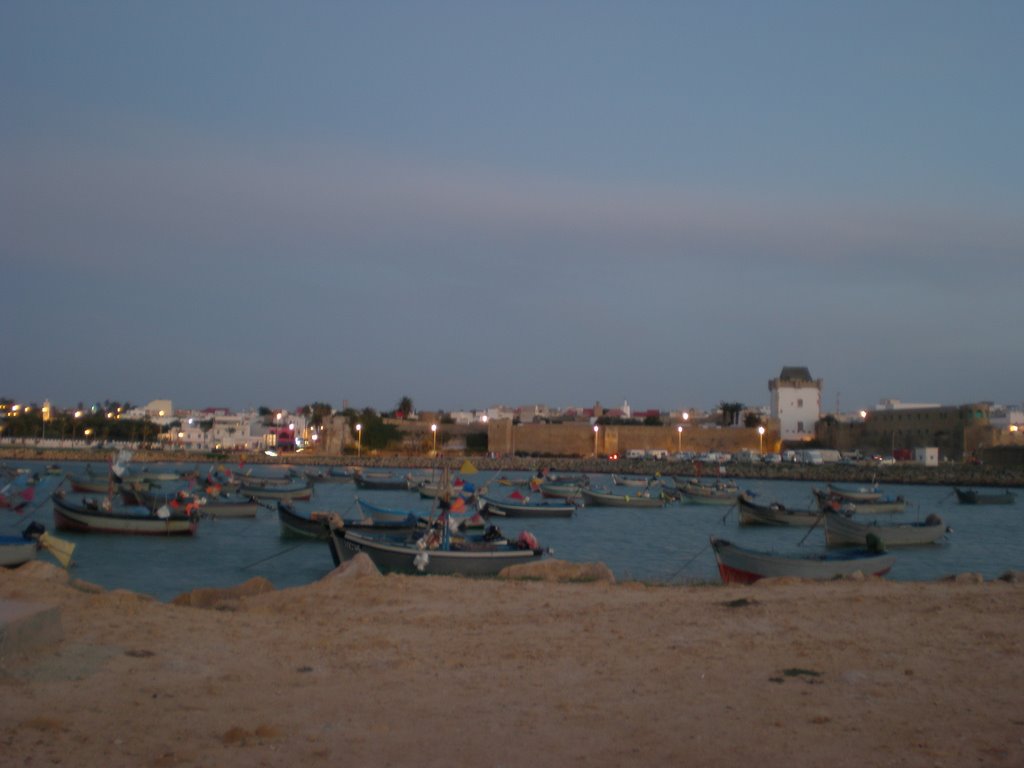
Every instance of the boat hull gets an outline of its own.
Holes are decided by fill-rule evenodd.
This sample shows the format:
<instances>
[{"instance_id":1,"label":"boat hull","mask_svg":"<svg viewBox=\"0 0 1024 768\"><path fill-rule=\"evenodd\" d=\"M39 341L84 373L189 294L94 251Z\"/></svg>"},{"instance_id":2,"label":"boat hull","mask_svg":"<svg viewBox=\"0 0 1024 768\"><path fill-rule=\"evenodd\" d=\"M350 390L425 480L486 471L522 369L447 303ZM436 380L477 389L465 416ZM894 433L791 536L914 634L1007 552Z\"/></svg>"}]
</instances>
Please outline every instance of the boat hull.
<instances>
[{"instance_id":1,"label":"boat hull","mask_svg":"<svg viewBox=\"0 0 1024 768\"><path fill-rule=\"evenodd\" d=\"M353 550L364 551L381 571L415 574L456 575L480 577L495 576L503 569L511 565L522 564L543 556L546 551L542 549L519 549L512 546L500 549L436 550L421 550L414 544L390 541L382 538L376 538L342 528L338 534Z\"/></svg>"},{"instance_id":2,"label":"boat hull","mask_svg":"<svg viewBox=\"0 0 1024 768\"><path fill-rule=\"evenodd\" d=\"M938 517L932 522L908 523L899 523L888 525L861 522L842 513L830 512L825 515L825 535L826 545L830 547L851 546L865 546L868 535L874 535L885 547L935 544L947 533L948 529Z\"/></svg>"},{"instance_id":3,"label":"boat hull","mask_svg":"<svg viewBox=\"0 0 1024 768\"><path fill-rule=\"evenodd\" d=\"M866 575L882 576L890 571L895 561L895 556L887 553L877 553L866 550L841 550L837 552L810 556L788 556L742 548L725 540L712 537L711 542L722 582L728 584L750 584L764 578L779 577L793 577L815 580L828 580L860 572Z\"/></svg>"},{"instance_id":4,"label":"boat hull","mask_svg":"<svg viewBox=\"0 0 1024 768\"><path fill-rule=\"evenodd\" d=\"M820 511L800 510L790 510L779 504L773 504L768 506L755 504L744 493L736 497L739 509L739 524L743 526L756 525L806 527L812 527L822 520L823 515Z\"/></svg>"},{"instance_id":5,"label":"boat hull","mask_svg":"<svg viewBox=\"0 0 1024 768\"><path fill-rule=\"evenodd\" d=\"M664 507L665 499L661 497L660 493L656 496L624 495L598 492L585 489L581 491L584 502L589 506L628 507L641 507L645 508Z\"/></svg>"},{"instance_id":6,"label":"boat hull","mask_svg":"<svg viewBox=\"0 0 1024 768\"><path fill-rule=\"evenodd\" d=\"M140 516L95 510L70 504L55 496L53 500L55 526L61 531L90 532L135 535L195 535L198 523L198 517L171 514L167 519L154 516Z\"/></svg>"},{"instance_id":7,"label":"boat hull","mask_svg":"<svg viewBox=\"0 0 1024 768\"><path fill-rule=\"evenodd\" d=\"M286 500L309 500L313 494L313 487L310 483L302 486L284 487L267 486L263 487L242 485L239 489L239 495L255 499Z\"/></svg>"},{"instance_id":8,"label":"boat hull","mask_svg":"<svg viewBox=\"0 0 1024 768\"><path fill-rule=\"evenodd\" d=\"M971 490L954 489L960 504L971 505L991 505L1012 504L1015 499L1014 494L1009 491L1004 491L1000 493L984 493Z\"/></svg>"},{"instance_id":9,"label":"boat hull","mask_svg":"<svg viewBox=\"0 0 1024 768\"><path fill-rule=\"evenodd\" d=\"M513 518L563 518L572 516L576 508L574 504L562 504L554 501L537 503L520 502L482 497L480 503L482 513L490 515Z\"/></svg>"},{"instance_id":10,"label":"boat hull","mask_svg":"<svg viewBox=\"0 0 1024 768\"><path fill-rule=\"evenodd\" d=\"M6 567L13 568L35 559L39 548L38 543L33 540L27 540L20 536L0 536L0 567Z\"/></svg>"}]
</instances>

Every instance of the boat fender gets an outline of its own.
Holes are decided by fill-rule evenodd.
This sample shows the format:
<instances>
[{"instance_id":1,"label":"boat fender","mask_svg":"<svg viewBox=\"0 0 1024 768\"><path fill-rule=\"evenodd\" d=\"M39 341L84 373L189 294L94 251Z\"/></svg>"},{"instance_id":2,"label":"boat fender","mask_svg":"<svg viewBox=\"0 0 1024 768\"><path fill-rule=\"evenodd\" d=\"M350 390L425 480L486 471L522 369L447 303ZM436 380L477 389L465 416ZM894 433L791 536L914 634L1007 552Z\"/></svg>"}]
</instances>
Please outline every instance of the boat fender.
<instances>
[{"instance_id":1,"label":"boat fender","mask_svg":"<svg viewBox=\"0 0 1024 768\"><path fill-rule=\"evenodd\" d=\"M415 557L413 562L418 572L424 572L429 562L429 554L424 551L420 551Z\"/></svg>"}]
</instances>

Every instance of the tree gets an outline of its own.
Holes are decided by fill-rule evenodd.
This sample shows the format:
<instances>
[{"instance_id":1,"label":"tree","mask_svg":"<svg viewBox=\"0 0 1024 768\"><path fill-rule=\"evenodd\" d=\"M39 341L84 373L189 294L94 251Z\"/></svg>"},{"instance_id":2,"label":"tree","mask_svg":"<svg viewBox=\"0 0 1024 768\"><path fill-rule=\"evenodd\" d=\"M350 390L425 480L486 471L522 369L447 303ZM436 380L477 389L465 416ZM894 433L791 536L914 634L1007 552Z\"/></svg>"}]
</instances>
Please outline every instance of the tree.
<instances>
[{"instance_id":1,"label":"tree","mask_svg":"<svg viewBox=\"0 0 1024 768\"><path fill-rule=\"evenodd\" d=\"M736 402L722 402L719 407L722 415L722 426L734 426L738 421L740 414L744 408L744 404Z\"/></svg>"},{"instance_id":2,"label":"tree","mask_svg":"<svg viewBox=\"0 0 1024 768\"><path fill-rule=\"evenodd\" d=\"M403 419L409 418L414 411L414 407L412 399L408 395L402 396L396 407L395 416L396 418Z\"/></svg>"},{"instance_id":3,"label":"tree","mask_svg":"<svg viewBox=\"0 0 1024 768\"><path fill-rule=\"evenodd\" d=\"M359 441L364 449L378 450L386 448L389 444L400 441L401 433L394 424L386 424L379 413L371 408L364 408L361 412L350 408L343 411L348 426L350 438L354 441ZM357 435L356 424L361 424L361 438Z\"/></svg>"}]
</instances>

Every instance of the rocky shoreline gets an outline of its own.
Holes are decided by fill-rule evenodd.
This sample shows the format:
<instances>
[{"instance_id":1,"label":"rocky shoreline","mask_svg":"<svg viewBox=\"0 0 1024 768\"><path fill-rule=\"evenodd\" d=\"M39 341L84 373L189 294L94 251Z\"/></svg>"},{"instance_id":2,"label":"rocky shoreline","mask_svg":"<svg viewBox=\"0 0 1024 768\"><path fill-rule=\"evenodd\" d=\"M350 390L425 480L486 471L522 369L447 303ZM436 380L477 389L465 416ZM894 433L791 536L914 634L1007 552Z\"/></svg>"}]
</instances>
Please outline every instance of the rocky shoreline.
<instances>
[{"instance_id":1,"label":"rocky shoreline","mask_svg":"<svg viewBox=\"0 0 1024 768\"><path fill-rule=\"evenodd\" d=\"M405 454L381 455L327 455L310 452L271 457L261 453L214 454L201 452L142 450L133 451L132 461L142 463L161 463L317 466L356 466L386 468L433 468L446 464L456 471L467 458L481 472L537 471L542 468L560 472L601 474L606 473L717 477L741 479L808 481L815 482L901 484L918 485L1024 487L1024 468L953 463L931 468L908 462L891 465L867 464L829 464L825 465L730 463L718 467L692 462L670 462L654 460L608 460L599 458L450 455L437 457ZM116 453L116 449L43 449L31 446L1 446L0 463L32 461L58 464L71 461L105 463Z\"/></svg>"}]
</instances>

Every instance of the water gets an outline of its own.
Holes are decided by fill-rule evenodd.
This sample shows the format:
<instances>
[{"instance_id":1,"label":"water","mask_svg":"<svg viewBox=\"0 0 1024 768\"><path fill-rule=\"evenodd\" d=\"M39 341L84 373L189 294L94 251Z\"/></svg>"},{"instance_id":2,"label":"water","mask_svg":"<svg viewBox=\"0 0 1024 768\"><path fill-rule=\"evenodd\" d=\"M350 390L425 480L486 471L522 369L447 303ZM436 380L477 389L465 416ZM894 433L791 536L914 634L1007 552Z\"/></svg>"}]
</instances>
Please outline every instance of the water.
<instances>
[{"instance_id":1,"label":"water","mask_svg":"<svg viewBox=\"0 0 1024 768\"><path fill-rule=\"evenodd\" d=\"M148 594L165 601L197 587L230 587L256 576L266 577L278 588L303 585L320 579L334 567L325 542L282 536L273 501L253 519L202 519L196 537L154 537L58 532L54 529L51 502L41 503L61 480L60 476L42 477L30 513L19 515L0 509L0 535L22 530L30 519L38 520L57 536L77 543L72 576L108 589L122 588ZM824 550L824 535L820 529L762 527L739 527L737 510L727 507L675 503L660 509L582 508L570 519L495 520L510 539L526 528L558 558L575 562L604 562L620 581L632 579L660 583L718 582L717 569L707 541L712 534L745 546L783 552ZM888 495L902 495L911 503L905 515L878 515L879 520L921 520L936 511L953 530L940 545L894 549L897 559L890 580L932 580L963 572L976 572L991 580L1010 570L1024 570L1024 493L1019 493L1013 505L965 506L957 503L949 486L886 485L881 489ZM359 491L350 483L318 483L312 500L295 504L299 511L332 510L350 518L357 515L353 502L356 493L379 505L428 512L432 502L407 491ZM740 481L740 488L755 492L763 503L778 501L792 508L814 508L810 481ZM481 472L468 479L479 485L494 478L494 474ZM85 464L67 463L61 466L70 473L83 473ZM611 485L609 476L591 475L594 485ZM282 468L260 467L258 473L282 473ZM27 462L22 465L41 472L43 464ZM526 477L525 473L508 473L509 477ZM493 486L499 495L509 489Z\"/></svg>"}]
</instances>

